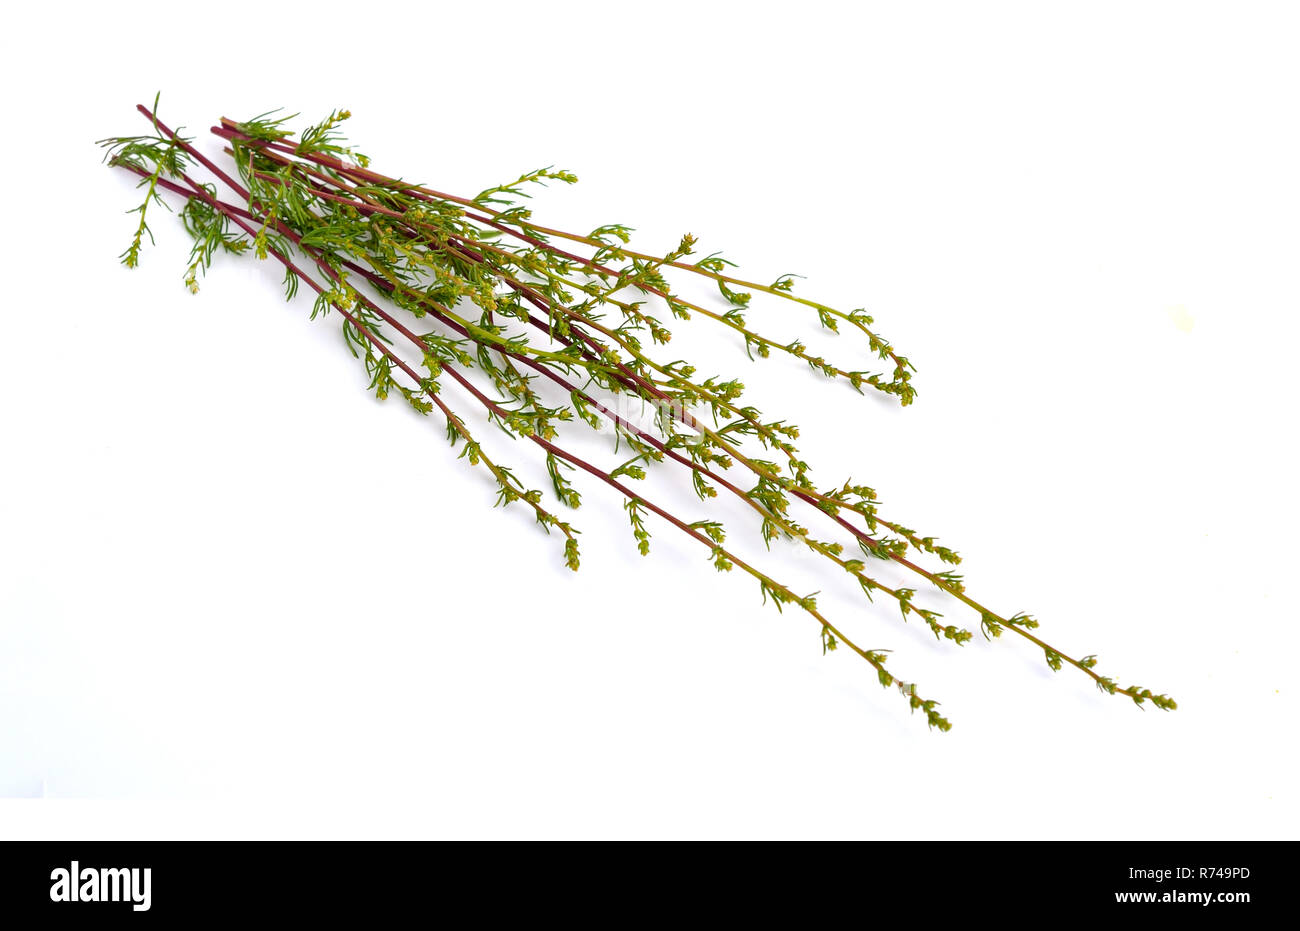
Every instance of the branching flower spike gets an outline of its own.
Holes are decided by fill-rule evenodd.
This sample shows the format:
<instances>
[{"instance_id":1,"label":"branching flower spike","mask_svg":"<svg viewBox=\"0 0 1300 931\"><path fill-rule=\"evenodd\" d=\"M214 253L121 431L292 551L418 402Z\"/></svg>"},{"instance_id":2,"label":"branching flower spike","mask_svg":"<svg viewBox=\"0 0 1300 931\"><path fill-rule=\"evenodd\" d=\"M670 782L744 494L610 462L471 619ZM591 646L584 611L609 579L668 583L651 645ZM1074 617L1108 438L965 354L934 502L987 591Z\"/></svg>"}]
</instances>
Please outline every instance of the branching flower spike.
<instances>
[{"instance_id":1,"label":"branching flower spike","mask_svg":"<svg viewBox=\"0 0 1300 931\"><path fill-rule=\"evenodd\" d=\"M733 263L716 253L696 258L696 239L688 234L663 256L633 250L628 227L608 224L581 235L541 225L521 203L531 185L577 180L569 173L547 167L465 198L380 173L340 135L345 109L294 135L278 112L212 126L230 161L222 168L158 119L155 106L137 108L148 122L147 134L102 140L108 163L139 175L145 195L123 264L137 266L152 207L173 196L193 245L184 284L195 293L218 253L248 254L283 265L286 295L291 299L304 287L315 296L311 318L337 315L348 350L364 364L377 399L400 397L421 415L438 417L469 466L485 468L496 485L498 505L519 505L562 541L565 566L579 569L578 530L558 514L582 503L571 477L585 472L621 500L639 553L650 552L653 528L665 525L700 547L719 572L749 576L778 611L791 606L814 621L824 653L846 649L870 664L882 686L896 689L933 729L951 728L934 701L886 668L887 650L860 647L825 616L812 595L802 595L729 548L723 524L715 517L688 521L634 488L655 468L689 481L704 507L724 493L750 513L763 544L785 539L812 550L828 573L846 572L870 601L884 595L908 622L916 617L937 639L961 646L973 635L917 602L914 588L886 585L869 567L886 565L970 609L987 639L1008 632L1039 650L1053 671L1069 665L1090 677L1102 691L1172 711L1175 701L1137 686L1123 687L1095 670L1096 656L1076 659L1039 638L1035 618L994 613L967 594L954 551L884 515L874 489L851 481L819 487L796 446L797 428L742 402L743 385L657 353L673 336L664 320L714 324L741 342L751 357L791 356L826 377L913 403L912 363L875 331L873 318L861 310L842 311L795 293L792 274L764 284L739 277ZM756 293L779 299L794 322L855 335L879 371L837 363L811 351L803 341L758 332L744 314ZM480 406L489 421L544 460L555 504L488 455L452 403ZM599 465L570 451L560 431L576 422L614 432L620 465ZM721 300L686 300L672 284L693 276L707 281ZM655 413L650 421L628 415L629 402Z\"/></svg>"}]
</instances>

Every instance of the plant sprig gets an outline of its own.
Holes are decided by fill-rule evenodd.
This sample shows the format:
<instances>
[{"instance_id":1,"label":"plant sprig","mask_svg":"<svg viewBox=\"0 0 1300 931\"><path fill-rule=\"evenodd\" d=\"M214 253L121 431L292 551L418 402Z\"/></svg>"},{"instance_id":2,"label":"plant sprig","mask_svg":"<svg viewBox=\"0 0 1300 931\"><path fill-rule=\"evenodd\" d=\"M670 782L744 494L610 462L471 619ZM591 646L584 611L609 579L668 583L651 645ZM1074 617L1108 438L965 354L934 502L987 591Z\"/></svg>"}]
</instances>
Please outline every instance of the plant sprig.
<instances>
[{"instance_id":1,"label":"plant sprig","mask_svg":"<svg viewBox=\"0 0 1300 931\"><path fill-rule=\"evenodd\" d=\"M584 500L570 476L587 472L620 496L639 552L650 552L652 515L703 547L717 571L747 574L777 609L793 604L817 623L823 653L845 646L873 667L882 686L896 687L933 728L950 729L936 704L885 668L886 650L861 648L820 612L815 596L801 595L730 548L725 527L717 519L687 520L630 488L653 468L666 468L688 479L703 505L722 491L748 506L765 547L780 539L796 541L853 579L868 600L881 593L896 604L904 622L917 617L936 638L964 646L973 634L916 602L913 588L886 585L868 569L874 559L901 567L974 612L988 640L1009 630L1041 651L1049 668L1076 667L1105 692L1170 711L1177 703L1140 686L1124 687L1095 671L1096 656L1072 657L1033 634L1039 623L1027 614L999 615L968 596L964 579L950 568L928 569L913 560L929 556L950 567L962 561L955 551L883 514L875 489L850 480L820 488L795 444L799 428L744 403L741 381L714 376L701 378L697 367L681 359L666 361L647 346L668 345L673 333L646 300L680 324L701 317L738 335L752 358L783 352L825 376L895 396L904 406L915 400L911 362L874 331L874 319L861 310L842 311L795 294L793 274L764 285L734 275L734 264L716 252L691 262L697 243L689 233L663 256L632 250L630 228L613 223L579 235L540 225L522 203L531 184L577 182L573 174L549 166L466 199L372 171L339 130L350 114L340 109L294 136L276 110L242 122L224 119L212 131L227 142L235 173L222 169L157 119L155 107L140 107L154 134L102 140L109 163L137 174L146 190L137 230L121 259L129 268L139 264L148 208L166 192L184 199L179 215L194 244L184 282L193 292L218 253L272 258L284 267L286 297L293 298L302 282L316 295L312 318L337 313L348 350L363 362L377 399L401 396L421 416L440 412L450 440L470 464L485 466L497 486L497 505L525 504L546 531L559 530L568 568L579 568L578 530L543 504L545 495L490 458L445 396L447 380L507 435L537 446L559 506L574 509ZM842 366L812 353L800 339L779 339L755 330L743 316L756 292L814 311L821 328L840 333L841 323L865 338L868 354L893 366L889 374ZM567 449L564 425L579 421L596 430L608 424L634 457L604 468ZM680 297L669 278L685 272L714 282L725 307L719 310ZM596 393L648 405L656 414L652 423L635 422ZM192 177L200 166L236 197L222 200L215 185ZM533 384L539 377L564 398L548 402ZM753 447L776 452L783 464L766 461ZM816 535L800 521L810 519L826 527ZM417 334L416 320L435 327Z\"/></svg>"}]
</instances>

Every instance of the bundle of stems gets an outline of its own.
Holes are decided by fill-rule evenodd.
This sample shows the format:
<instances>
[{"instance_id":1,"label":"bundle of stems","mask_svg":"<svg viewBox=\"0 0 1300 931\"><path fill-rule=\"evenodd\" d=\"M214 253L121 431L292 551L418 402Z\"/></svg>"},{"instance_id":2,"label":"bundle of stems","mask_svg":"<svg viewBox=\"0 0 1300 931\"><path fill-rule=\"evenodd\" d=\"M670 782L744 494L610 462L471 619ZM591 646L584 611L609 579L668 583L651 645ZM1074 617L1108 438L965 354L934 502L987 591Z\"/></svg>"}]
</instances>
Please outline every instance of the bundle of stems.
<instances>
[{"instance_id":1,"label":"bundle of stems","mask_svg":"<svg viewBox=\"0 0 1300 931\"><path fill-rule=\"evenodd\" d=\"M347 346L365 365L376 397L402 396L421 415L438 414L463 459L490 472L500 505L520 504L562 539L565 565L579 568L578 531L510 470L489 456L447 399L449 384L509 436L527 442L543 457L556 501L570 510L581 502L570 475L585 471L621 498L641 554L650 551L646 515L654 515L704 549L718 571L748 574L777 608L793 604L816 622L824 652L845 646L872 666L882 686L895 687L932 728L950 729L936 702L886 668L886 650L861 648L823 614L813 596L803 596L733 551L720 520L686 520L633 488L652 466L675 469L705 502L723 491L752 511L761 541L794 540L855 581L869 600L881 594L896 603L904 620L916 617L940 640L963 646L973 634L914 602L915 589L889 586L872 575L873 560L893 564L974 612L985 638L1009 632L1041 651L1052 670L1072 665L1105 692L1170 711L1176 702L1140 686L1123 687L1095 670L1096 656L1073 657L1040 639L1032 616L997 614L968 595L961 575L920 562L958 565L958 554L882 513L874 489L851 481L819 489L794 442L799 430L742 402L742 383L708 376L681 360L662 362L653 351L673 335L656 312L682 322L703 318L737 335L751 356L792 355L825 377L894 396L905 406L914 400L911 363L873 330L874 320L862 310L842 311L794 293L792 275L765 285L733 275L734 264L715 253L695 260L692 235L662 256L632 250L628 227L609 224L582 235L542 226L519 201L532 183L577 181L571 173L543 168L467 199L375 172L338 132L349 112L340 110L293 136L277 111L240 122L224 118L211 131L224 141L231 168L222 168L158 119L155 106L137 108L150 123L149 134L102 140L108 163L138 174L146 193L133 239L121 259L129 268L138 264L150 208L168 194L181 198L180 216L194 243L185 281L193 292L218 252L253 254L282 264L288 299L304 285L316 295L311 318L337 313ZM831 332L855 332L886 373L842 367L813 352L801 340L783 341L757 332L745 317L753 293L775 296ZM562 440L559 425L573 421L612 429L633 455L612 469L575 454ZM682 298L668 279L682 272L716 284L725 310ZM638 422L610 397L633 399L657 411L652 425ZM548 382L559 402L544 399L537 380Z\"/></svg>"}]
</instances>

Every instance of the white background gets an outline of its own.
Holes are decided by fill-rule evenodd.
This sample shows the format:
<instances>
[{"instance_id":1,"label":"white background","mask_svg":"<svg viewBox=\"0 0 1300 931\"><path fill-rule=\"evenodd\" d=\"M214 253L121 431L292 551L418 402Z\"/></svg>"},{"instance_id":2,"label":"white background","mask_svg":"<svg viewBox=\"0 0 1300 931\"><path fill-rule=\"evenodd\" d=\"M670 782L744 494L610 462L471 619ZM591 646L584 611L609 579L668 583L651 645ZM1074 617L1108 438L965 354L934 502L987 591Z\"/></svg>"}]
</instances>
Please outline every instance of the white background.
<instances>
[{"instance_id":1,"label":"white background","mask_svg":"<svg viewBox=\"0 0 1300 931\"><path fill-rule=\"evenodd\" d=\"M3 29L5 349L0 378L0 788L0 835L11 837L718 837L1294 838L1297 834L1294 353L1300 327L1297 19L1291 4L500 4L172 5L156 12L17 6ZM864 306L919 369L914 407L858 397L779 359L752 366L725 335L673 343L708 371L744 377L752 404L803 427L802 446L824 486L850 475L879 489L888 513L959 548L972 594L1003 612L1032 611L1062 650L1101 655L1100 670L1178 698L1177 713L1142 712L1015 641L944 645L785 545L760 559L819 596L829 614L942 703L955 729L933 734L852 655L821 656L815 624L761 605L754 584L715 573L694 544L652 519L655 553L637 557L619 500L583 481L584 570L574 577L522 511L492 511L489 484L453 458L437 424L371 399L332 322L307 322L308 301L285 305L271 264L220 258L195 298L180 284L188 248L178 220L159 212L141 269L116 264L132 227L133 183L101 166L93 139L148 129L132 107L162 89L162 117L186 125L215 156L209 123L283 106L315 118L344 105L357 114L347 129L381 168L467 194L550 162L577 171L583 183L538 195L539 216L579 230L625 221L652 252L691 230L761 280L799 271L804 293L848 308ZM763 305L754 319L788 340L816 325L793 307ZM494 438L492 449L531 479L532 450ZM818 344L859 365L862 348L846 335ZM694 519L706 512L678 488L664 493ZM924 595L954 622L975 629L977 618ZM755 531L735 514L733 540Z\"/></svg>"}]
</instances>

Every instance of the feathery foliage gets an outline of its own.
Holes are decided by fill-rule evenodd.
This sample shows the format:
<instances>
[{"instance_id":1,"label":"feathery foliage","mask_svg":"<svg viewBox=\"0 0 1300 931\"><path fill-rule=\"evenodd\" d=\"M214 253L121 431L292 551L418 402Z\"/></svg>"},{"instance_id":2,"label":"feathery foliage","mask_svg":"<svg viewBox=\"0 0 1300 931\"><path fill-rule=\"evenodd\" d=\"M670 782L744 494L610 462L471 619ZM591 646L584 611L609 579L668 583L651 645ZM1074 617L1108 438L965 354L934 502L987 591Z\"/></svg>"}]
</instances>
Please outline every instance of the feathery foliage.
<instances>
[{"instance_id":1,"label":"feathery foliage","mask_svg":"<svg viewBox=\"0 0 1300 931\"><path fill-rule=\"evenodd\" d=\"M539 448L557 505L572 511L583 501L571 477L586 472L622 498L637 549L650 553L652 515L701 546L718 572L747 574L774 608L794 607L815 621L824 653L847 648L873 667L882 686L896 688L934 729L951 727L936 705L886 668L887 651L860 647L823 615L813 595L802 595L733 552L719 520L686 521L631 488L656 467L681 473L704 504L724 492L753 511L761 541L793 540L852 578L867 599L890 598L906 622L916 616L937 639L964 646L973 634L916 603L915 589L887 586L873 574L872 562L893 564L976 614L987 639L1009 631L1041 650L1050 669L1074 666L1106 692L1171 711L1176 702L1137 686L1123 688L1095 671L1096 656L1074 659L1031 633L1039 623L1025 613L1002 617L969 597L962 576L947 568L926 569L920 559L957 566L958 553L884 515L874 489L852 481L818 487L797 446L798 428L742 402L744 385L654 352L672 340L670 327L703 319L740 339L751 358L790 355L823 377L913 403L912 363L874 330L875 320L863 310L842 311L796 293L794 274L764 284L737 277L735 264L717 252L696 259L696 239L688 233L663 256L633 250L630 228L612 223L580 235L540 225L524 203L532 185L576 182L572 173L544 167L467 199L375 172L339 131L349 112L341 109L294 135L278 110L240 122L224 119L211 131L225 141L231 167L221 168L158 119L154 108L140 107L153 133L102 140L109 164L137 173L146 192L124 264L138 265L148 208L168 193L181 199L180 217L194 244L184 282L194 292L218 253L248 254L283 265L288 299L304 285L315 295L312 318L337 315L348 350L364 364L377 399L400 397L422 416L438 416L464 461L491 474L500 506L523 506L562 540L564 565L579 569L578 530L509 468L491 459L448 399L452 393L479 406L501 432ZM825 330L855 334L882 371L845 366L812 352L801 339L776 338L751 327L744 313L758 292L778 299ZM568 450L561 427L578 422L597 430L608 424L633 457L613 468L600 467ZM723 307L710 307L679 295L671 278L698 275L716 285ZM627 399L655 410L653 424L635 422L598 395ZM545 400L538 379L556 386L561 402ZM819 536L798 521L816 521Z\"/></svg>"}]
</instances>

